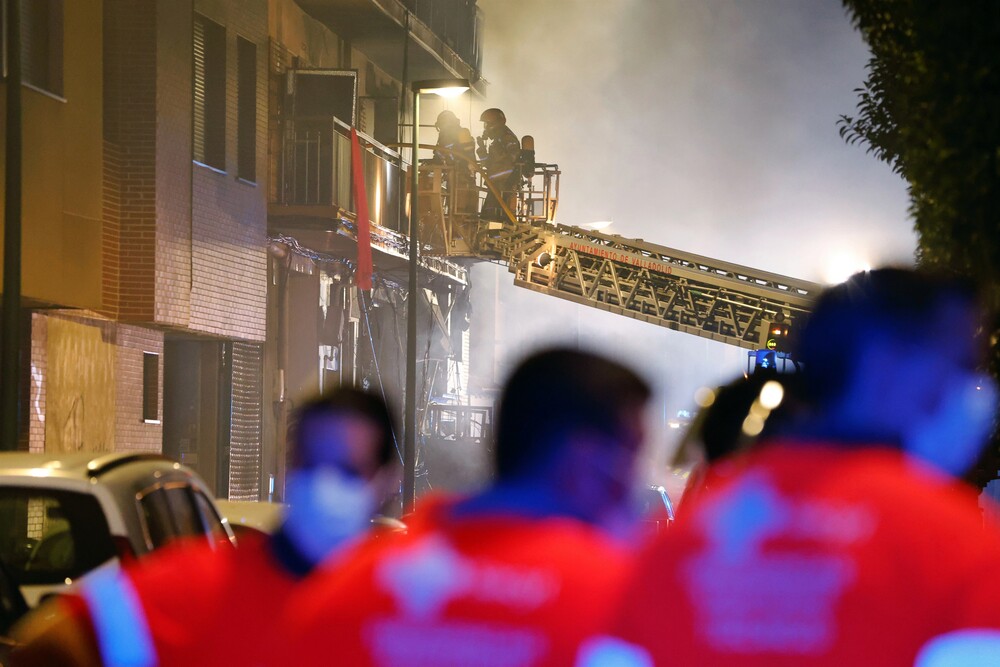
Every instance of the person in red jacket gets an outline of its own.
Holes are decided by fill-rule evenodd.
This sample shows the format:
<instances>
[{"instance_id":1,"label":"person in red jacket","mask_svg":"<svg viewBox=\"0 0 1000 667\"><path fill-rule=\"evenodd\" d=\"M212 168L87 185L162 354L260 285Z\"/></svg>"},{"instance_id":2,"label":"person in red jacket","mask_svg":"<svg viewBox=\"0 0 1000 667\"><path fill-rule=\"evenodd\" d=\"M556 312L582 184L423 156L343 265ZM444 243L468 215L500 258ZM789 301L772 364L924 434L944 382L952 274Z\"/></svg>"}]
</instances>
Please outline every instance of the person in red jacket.
<instances>
[{"instance_id":1,"label":"person in red jacket","mask_svg":"<svg viewBox=\"0 0 1000 667\"><path fill-rule=\"evenodd\" d=\"M822 294L801 336L798 357L805 370L801 378L801 413L756 447L714 466L701 493L676 527L642 554L609 637L592 641L580 665L593 666L617 656L620 665L664 665L791 666L995 664L975 661L974 655L1000 657L1000 530L983 524L974 494L955 479L974 462L992 425L997 395L992 379L979 372L982 361L981 314L976 296L962 284L907 270L883 269L857 275Z\"/></svg>"},{"instance_id":2,"label":"person in red jacket","mask_svg":"<svg viewBox=\"0 0 1000 667\"><path fill-rule=\"evenodd\" d=\"M84 579L79 594L38 610L22 632L27 644L13 655L13 665L103 665L107 667L165 667L173 665L282 664L283 646L273 630L295 588L321 561L337 557L367 529L384 496L399 483L392 414L381 399L352 388L341 388L303 406L291 431L293 459L286 483L287 508L281 525L271 537L241 537L238 548L214 550L201 543L182 543L151 556L130 568L98 571Z\"/></svg>"},{"instance_id":3,"label":"person in red jacket","mask_svg":"<svg viewBox=\"0 0 1000 667\"><path fill-rule=\"evenodd\" d=\"M628 550L610 534L624 524L630 508L632 468L643 437L642 412L650 392L644 381L620 365L590 354L568 350L548 350L526 359L512 375L501 397L495 454L496 482L482 493L462 500L426 500L409 523L409 533L381 543L368 542L349 561L318 573L309 588L300 590L287 634L288 665L333 665L397 667L465 667L475 665L514 667L572 665L579 642L606 623L611 601L623 583L629 561Z\"/></svg>"}]
</instances>

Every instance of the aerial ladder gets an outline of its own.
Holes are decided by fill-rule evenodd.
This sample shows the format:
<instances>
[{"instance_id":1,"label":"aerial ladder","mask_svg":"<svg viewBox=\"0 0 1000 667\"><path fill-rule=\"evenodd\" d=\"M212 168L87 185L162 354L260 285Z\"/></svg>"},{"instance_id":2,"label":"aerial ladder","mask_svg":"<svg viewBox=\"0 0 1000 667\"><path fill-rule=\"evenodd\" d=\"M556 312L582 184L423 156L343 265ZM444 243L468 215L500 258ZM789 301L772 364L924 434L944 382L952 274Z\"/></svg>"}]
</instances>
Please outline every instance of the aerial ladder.
<instances>
[{"instance_id":1,"label":"aerial ladder","mask_svg":"<svg viewBox=\"0 0 1000 667\"><path fill-rule=\"evenodd\" d=\"M635 239L554 223L558 205L560 172L557 165L532 162L523 166L519 190L500 193L480 166L457 157L447 164L427 163L420 165L419 192L419 230L422 254L496 262L507 267L519 287L723 343L784 356L782 341L810 309L821 289L821 285ZM501 203L503 220L481 220L478 214L480 199L490 189Z\"/></svg>"}]
</instances>

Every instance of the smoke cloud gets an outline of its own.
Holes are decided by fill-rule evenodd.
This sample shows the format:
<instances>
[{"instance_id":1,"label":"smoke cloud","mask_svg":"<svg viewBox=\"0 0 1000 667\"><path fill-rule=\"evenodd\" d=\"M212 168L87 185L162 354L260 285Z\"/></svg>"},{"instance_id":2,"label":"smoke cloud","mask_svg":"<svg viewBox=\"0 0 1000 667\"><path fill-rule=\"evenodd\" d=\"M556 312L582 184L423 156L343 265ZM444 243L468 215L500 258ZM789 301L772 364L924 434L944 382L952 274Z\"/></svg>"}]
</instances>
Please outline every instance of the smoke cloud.
<instances>
[{"instance_id":1,"label":"smoke cloud","mask_svg":"<svg viewBox=\"0 0 1000 667\"><path fill-rule=\"evenodd\" d=\"M538 161L558 163L563 173L558 222L571 225L613 219L607 231L807 280L823 282L828 268L912 262L916 239L906 212L905 184L885 165L839 139L836 122L840 114L853 112L868 53L837 0L479 0L485 14L484 71L490 84L484 105L501 107L515 133L535 136ZM692 394L699 386L723 382L746 369L746 351L514 288L509 275L492 265L479 265L473 272L477 291L493 283L499 270L501 366L504 370L528 351L549 343L565 343L603 352L640 368L660 392L653 418L654 438L663 449L675 434L665 424L680 409L692 407ZM479 134L478 107L466 110L474 133Z\"/></svg>"}]
</instances>

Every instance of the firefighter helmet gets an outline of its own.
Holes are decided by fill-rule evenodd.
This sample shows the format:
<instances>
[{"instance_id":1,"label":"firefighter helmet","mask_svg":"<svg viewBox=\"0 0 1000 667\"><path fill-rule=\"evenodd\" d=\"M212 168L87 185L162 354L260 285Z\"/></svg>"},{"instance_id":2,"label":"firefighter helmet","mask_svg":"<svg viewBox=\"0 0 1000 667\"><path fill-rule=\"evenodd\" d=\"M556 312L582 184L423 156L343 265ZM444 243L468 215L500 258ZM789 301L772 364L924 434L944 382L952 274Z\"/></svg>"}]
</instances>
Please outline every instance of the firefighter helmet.
<instances>
[{"instance_id":1,"label":"firefighter helmet","mask_svg":"<svg viewBox=\"0 0 1000 667\"><path fill-rule=\"evenodd\" d=\"M480 121L492 125L501 125L506 124L506 118L504 113L498 108L491 108L481 112Z\"/></svg>"},{"instance_id":2,"label":"firefighter helmet","mask_svg":"<svg viewBox=\"0 0 1000 667\"><path fill-rule=\"evenodd\" d=\"M443 110L438 116L434 125L438 131L451 127L457 127L461 124L458 118L451 110Z\"/></svg>"}]
</instances>

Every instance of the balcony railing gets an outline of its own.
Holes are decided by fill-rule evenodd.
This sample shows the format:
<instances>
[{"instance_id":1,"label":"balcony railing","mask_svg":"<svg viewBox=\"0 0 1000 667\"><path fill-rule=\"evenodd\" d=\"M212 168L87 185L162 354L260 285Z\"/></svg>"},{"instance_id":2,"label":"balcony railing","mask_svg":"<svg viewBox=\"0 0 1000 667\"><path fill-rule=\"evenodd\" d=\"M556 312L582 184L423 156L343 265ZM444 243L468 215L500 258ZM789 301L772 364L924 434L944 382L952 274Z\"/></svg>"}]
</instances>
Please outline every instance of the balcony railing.
<instances>
[{"instance_id":1,"label":"balcony railing","mask_svg":"<svg viewBox=\"0 0 1000 667\"><path fill-rule=\"evenodd\" d=\"M281 184L279 191L280 203L285 205L337 207L356 215L352 184L350 127L335 117L326 118L288 120L285 124ZM393 231L400 231L405 218L400 199L404 173L398 153L359 133L362 140L362 155L370 221Z\"/></svg>"},{"instance_id":2,"label":"balcony railing","mask_svg":"<svg viewBox=\"0 0 1000 667\"><path fill-rule=\"evenodd\" d=\"M493 425L493 409L487 406L474 406L452 405L430 403L427 407L422 432L435 439L450 441L465 441L480 444L490 442Z\"/></svg>"},{"instance_id":3,"label":"balcony railing","mask_svg":"<svg viewBox=\"0 0 1000 667\"><path fill-rule=\"evenodd\" d=\"M477 72L481 72L481 47L482 13L476 4L476 0L402 0L404 5L419 19L429 27L441 40L447 44L467 63Z\"/></svg>"}]
</instances>

